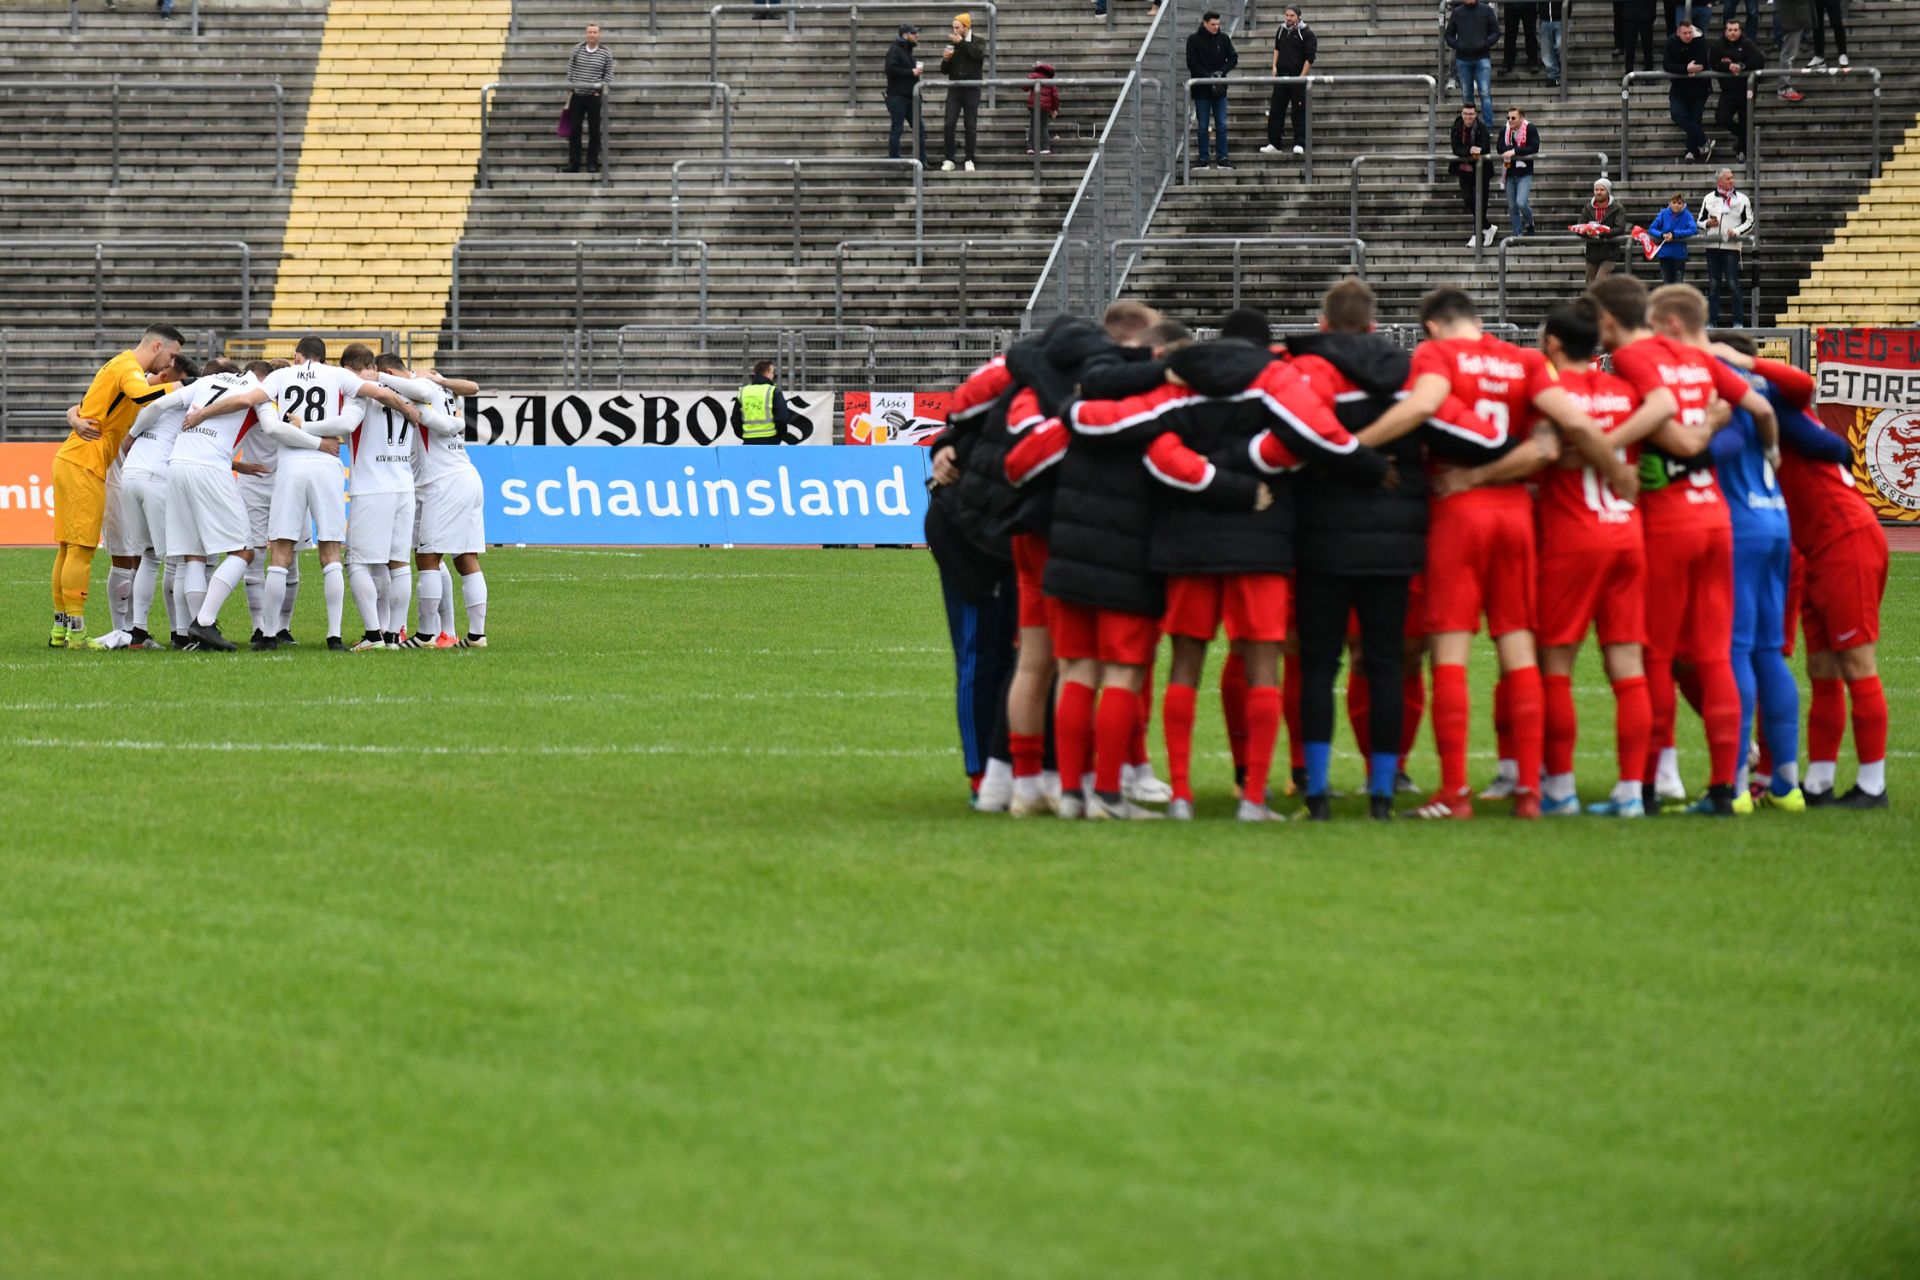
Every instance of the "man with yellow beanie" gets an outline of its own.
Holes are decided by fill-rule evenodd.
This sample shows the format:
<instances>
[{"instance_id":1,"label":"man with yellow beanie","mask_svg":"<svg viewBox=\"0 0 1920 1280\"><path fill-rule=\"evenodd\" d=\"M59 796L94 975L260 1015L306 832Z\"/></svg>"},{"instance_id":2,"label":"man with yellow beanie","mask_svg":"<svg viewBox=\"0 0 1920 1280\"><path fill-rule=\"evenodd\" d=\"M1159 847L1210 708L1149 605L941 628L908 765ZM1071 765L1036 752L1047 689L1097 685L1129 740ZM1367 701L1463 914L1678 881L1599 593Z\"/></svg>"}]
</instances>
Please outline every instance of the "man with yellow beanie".
<instances>
[{"instance_id":1,"label":"man with yellow beanie","mask_svg":"<svg viewBox=\"0 0 1920 1280\"><path fill-rule=\"evenodd\" d=\"M955 167L956 125L963 111L965 118L965 171L975 171L977 120L981 91L979 83L983 78L987 52L985 42L975 38L970 14L962 12L954 18L950 32L950 41L943 55L943 66L950 84L945 103L944 128L945 157L941 171L952 171Z\"/></svg>"}]
</instances>

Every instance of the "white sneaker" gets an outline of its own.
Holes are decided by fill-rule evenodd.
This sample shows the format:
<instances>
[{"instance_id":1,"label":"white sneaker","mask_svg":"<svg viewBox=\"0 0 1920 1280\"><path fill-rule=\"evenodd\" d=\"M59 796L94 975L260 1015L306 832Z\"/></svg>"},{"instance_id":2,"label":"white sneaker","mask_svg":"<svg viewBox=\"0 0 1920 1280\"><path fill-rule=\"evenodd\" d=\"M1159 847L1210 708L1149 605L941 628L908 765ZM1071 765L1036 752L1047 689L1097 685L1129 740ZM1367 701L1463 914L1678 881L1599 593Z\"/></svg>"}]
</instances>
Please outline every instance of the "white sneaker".
<instances>
[{"instance_id":1,"label":"white sneaker","mask_svg":"<svg viewBox=\"0 0 1920 1280\"><path fill-rule=\"evenodd\" d=\"M1243 799L1239 804L1236 814L1236 820L1240 822L1264 822L1279 821L1280 817L1264 804L1257 804Z\"/></svg>"},{"instance_id":2,"label":"white sneaker","mask_svg":"<svg viewBox=\"0 0 1920 1280\"><path fill-rule=\"evenodd\" d=\"M1302 145L1297 144L1292 147L1292 153L1295 155L1305 155L1304 148Z\"/></svg>"},{"instance_id":3,"label":"white sneaker","mask_svg":"<svg viewBox=\"0 0 1920 1280\"><path fill-rule=\"evenodd\" d=\"M1486 246L1491 246L1495 239L1497 232L1497 227L1490 226L1485 229L1483 243Z\"/></svg>"},{"instance_id":4,"label":"white sneaker","mask_svg":"<svg viewBox=\"0 0 1920 1280\"><path fill-rule=\"evenodd\" d=\"M971 173L976 171L976 166L973 160L968 160L963 164L964 171Z\"/></svg>"},{"instance_id":5,"label":"white sneaker","mask_svg":"<svg viewBox=\"0 0 1920 1280\"><path fill-rule=\"evenodd\" d=\"M997 780L983 780L976 793L974 807L975 811L985 813L1004 813L1008 811L1013 797L1013 785L1010 777Z\"/></svg>"},{"instance_id":6,"label":"white sneaker","mask_svg":"<svg viewBox=\"0 0 1920 1280\"><path fill-rule=\"evenodd\" d=\"M1260 151L1261 154L1277 155L1282 153L1281 148L1271 144L1261 146Z\"/></svg>"},{"instance_id":7,"label":"white sneaker","mask_svg":"<svg viewBox=\"0 0 1920 1280\"><path fill-rule=\"evenodd\" d=\"M1845 54L1840 54L1838 60L1839 68L1846 69L1850 66L1849 56Z\"/></svg>"},{"instance_id":8,"label":"white sneaker","mask_svg":"<svg viewBox=\"0 0 1920 1280\"><path fill-rule=\"evenodd\" d=\"M1155 776L1152 765L1148 763L1136 767L1128 767L1123 775L1123 793L1128 800L1144 804L1165 804L1173 799L1173 791L1169 784Z\"/></svg>"},{"instance_id":9,"label":"white sneaker","mask_svg":"<svg viewBox=\"0 0 1920 1280\"><path fill-rule=\"evenodd\" d=\"M382 639L364 638L351 647L351 652L384 651L387 646Z\"/></svg>"},{"instance_id":10,"label":"white sneaker","mask_svg":"<svg viewBox=\"0 0 1920 1280\"><path fill-rule=\"evenodd\" d=\"M118 629L87 641L87 647L94 650L115 650L127 648L131 645L132 637L130 632Z\"/></svg>"},{"instance_id":11,"label":"white sneaker","mask_svg":"<svg viewBox=\"0 0 1920 1280\"><path fill-rule=\"evenodd\" d=\"M1497 801L1512 798L1517 788L1517 777L1504 774L1500 774L1475 798L1482 801Z\"/></svg>"},{"instance_id":12,"label":"white sneaker","mask_svg":"<svg viewBox=\"0 0 1920 1280\"><path fill-rule=\"evenodd\" d=\"M1056 807L1056 813L1062 820L1079 820L1086 816L1086 802L1080 794L1062 794Z\"/></svg>"},{"instance_id":13,"label":"white sneaker","mask_svg":"<svg viewBox=\"0 0 1920 1280\"><path fill-rule=\"evenodd\" d=\"M1466 243L1466 247L1473 248L1480 244L1480 237L1477 235L1471 235Z\"/></svg>"},{"instance_id":14,"label":"white sneaker","mask_svg":"<svg viewBox=\"0 0 1920 1280\"><path fill-rule=\"evenodd\" d=\"M1656 780L1656 796L1663 801L1684 801L1690 798L1684 783L1675 775L1674 777L1661 777Z\"/></svg>"},{"instance_id":15,"label":"white sneaker","mask_svg":"<svg viewBox=\"0 0 1920 1280\"><path fill-rule=\"evenodd\" d=\"M954 170L955 166L954 162L950 160L946 160L940 166L942 172L950 172Z\"/></svg>"},{"instance_id":16,"label":"white sneaker","mask_svg":"<svg viewBox=\"0 0 1920 1280\"><path fill-rule=\"evenodd\" d=\"M1170 802L1165 813L1167 819L1177 821L1191 821L1193 817L1192 805L1190 801L1175 799Z\"/></svg>"},{"instance_id":17,"label":"white sneaker","mask_svg":"<svg viewBox=\"0 0 1920 1280\"><path fill-rule=\"evenodd\" d=\"M1808 60L1805 65L1805 69L1810 70L1818 69L1826 64L1826 59L1821 56L1816 56Z\"/></svg>"},{"instance_id":18,"label":"white sneaker","mask_svg":"<svg viewBox=\"0 0 1920 1280\"><path fill-rule=\"evenodd\" d=\"M1041 789L1050 806L1057 811L1062 795L1062 789L1060 777L1057 771L1043 771L1041 775Z\"/></svg>"},{"instance_id":19,"label":"white sneaker","mask_svg":"<svg viewBox=\"0 0 1920 1280\"><path fill-rule=\"evenodd\" d=\"M1049 797L1044 790L1021 791L1017 787L1007 809L1009 815L1016 818L1058 812L1057 800Z\"/></svg>"},{"instance_id":20,"label":"white sneaker","mask_svg":"<svg viewBox=\"0 0 1920 1280\"><path fill-rule=\"evenodd\" d=\"M1088 798L1086 816L1092 820L1120 820L1129 821L1162 819L1164 814L1144 808L1124 798L1116 804L1104 800L1096 793Z\"/></svg>"}]
</instances>

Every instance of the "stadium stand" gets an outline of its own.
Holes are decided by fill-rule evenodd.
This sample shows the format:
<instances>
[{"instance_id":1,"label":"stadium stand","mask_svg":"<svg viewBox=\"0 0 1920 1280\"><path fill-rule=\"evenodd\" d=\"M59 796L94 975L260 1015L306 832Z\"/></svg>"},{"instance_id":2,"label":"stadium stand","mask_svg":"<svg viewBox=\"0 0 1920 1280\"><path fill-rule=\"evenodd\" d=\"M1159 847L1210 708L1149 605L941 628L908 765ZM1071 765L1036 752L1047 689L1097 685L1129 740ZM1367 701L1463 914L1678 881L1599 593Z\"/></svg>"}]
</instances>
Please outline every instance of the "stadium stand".
<instances>
[{"instance_id":1,"label":"stadium stand","mask_svg":"<svg viewBox=\"0 0 1920 1280\"><path fill-rule=\"evenodd\" d=\"M1848 217L1799 287L1780 321L1787 324L1869 324L1908 325L1920 320L1920 126L1909 130L1875 183Z\"/></svg>"}]
</instances>

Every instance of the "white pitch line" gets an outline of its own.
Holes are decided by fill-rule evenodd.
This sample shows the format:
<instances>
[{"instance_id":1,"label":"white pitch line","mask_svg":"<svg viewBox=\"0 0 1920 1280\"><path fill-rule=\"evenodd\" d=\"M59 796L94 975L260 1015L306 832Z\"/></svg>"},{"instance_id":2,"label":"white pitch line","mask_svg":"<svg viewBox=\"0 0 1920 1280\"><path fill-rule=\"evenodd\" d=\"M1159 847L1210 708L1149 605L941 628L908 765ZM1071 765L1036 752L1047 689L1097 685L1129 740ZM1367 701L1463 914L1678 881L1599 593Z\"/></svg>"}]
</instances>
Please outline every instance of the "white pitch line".
<instances>
[{"instance_id":1,"label":"white pitch line","mask_svg":"<svg viewBox=\"0 0 1920 1280\"><path fill-rule=\"evenodd\" d=\"M222 699L213 704L204 699L107 699L83 701L29 701L0 703L0 710L22 712L42 711L251 708L337 707L433 705L476 705L534 707L545 703L718 701L729 702L838 700L855 701L893 699L950 701L951 694L940 690L688 691L666 689L640 692L601 692L577 694L534 694L517 698L504 691L482 695L396 695L336 696L320 698Z\"/></svg>"},{"instance_id":2,"label":"white pitch line","mask_svg":"<svg viewBox=\"0 0 1920 1280\"><path fill-rule=\"evenodd\" d=\"M7 740L10 746L32 749L105 750L160 752L340 754L390 756L620 757L635 756L702 756L905 759L951 757L958 753L956 748L873 748L846 746L803 747L708 745L663 743L428 746L311 742L172 742L136 739L76 739L20 737Z\"/></svg>"}]
</instances>

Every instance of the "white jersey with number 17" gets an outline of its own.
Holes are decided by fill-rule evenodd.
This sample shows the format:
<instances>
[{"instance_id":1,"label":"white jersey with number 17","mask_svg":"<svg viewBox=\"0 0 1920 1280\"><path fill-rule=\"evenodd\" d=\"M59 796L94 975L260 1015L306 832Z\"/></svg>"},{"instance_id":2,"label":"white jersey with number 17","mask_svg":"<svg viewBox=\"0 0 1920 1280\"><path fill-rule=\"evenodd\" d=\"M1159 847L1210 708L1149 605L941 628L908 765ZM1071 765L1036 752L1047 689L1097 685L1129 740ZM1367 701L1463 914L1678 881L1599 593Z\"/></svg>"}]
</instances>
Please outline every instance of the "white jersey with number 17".
<instances>
[{"instance_id":1,"label":"white jersey with number 17","mask_svg":"<svg viewBox=\"0 0 1920 1280\"><path fill-rule=\"evenodd\" d=\"M387 493L411 493L414 487L411 437L415 427L403 415L377 402L358 400L357 404L363 406L363 420L351 437L349 492L353 497Z\"/></svg>"}]
</instances>

